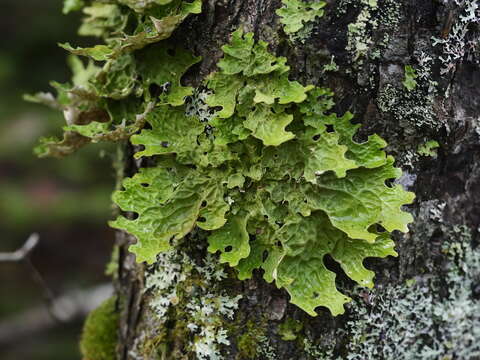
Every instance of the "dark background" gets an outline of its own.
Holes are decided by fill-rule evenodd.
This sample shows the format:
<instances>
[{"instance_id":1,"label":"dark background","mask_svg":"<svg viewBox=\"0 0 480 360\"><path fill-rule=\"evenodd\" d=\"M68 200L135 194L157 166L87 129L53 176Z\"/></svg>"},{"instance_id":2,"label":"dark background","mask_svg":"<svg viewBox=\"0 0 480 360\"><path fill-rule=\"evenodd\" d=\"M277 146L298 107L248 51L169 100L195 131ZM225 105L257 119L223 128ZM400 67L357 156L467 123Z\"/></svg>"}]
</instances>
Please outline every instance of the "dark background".
<instances>
[{"instance_id":1,"label":"dark background","mask_svg":"<svg viewBox=\"0 0 480 360\"><path fill-rule=\"evenodd\" d=\"M104 267L109 260L113 241L113 232L105 223L111 216L110 196L115 182L108 149L99 145L92 145L65 159L37 159L31 151L40 136L61 135L61 127L64 123L62 114L37 104L28 103L22 100L22 94L53 90L48 81L66 82L71 77L65 60L67 53L57 46L58 41L81 45L94 40L77 38L76 31L80 23L81 13L62 15L62 0L0 0L0 247L0 252L10 252L20 247L32 232L40 233L40 243L31 256L32 262L56 296L75 290L87 290L95 285L108 282ZM6 344L0 344L0 360L79 359L78 342L82 323L80 319L67 324L59 324L48 330L33 332ZM33 279L31 271L22 263L0 263L0 324L13 321L26 311L43 306L42 289Z\"/></svg>"}]
</instances>

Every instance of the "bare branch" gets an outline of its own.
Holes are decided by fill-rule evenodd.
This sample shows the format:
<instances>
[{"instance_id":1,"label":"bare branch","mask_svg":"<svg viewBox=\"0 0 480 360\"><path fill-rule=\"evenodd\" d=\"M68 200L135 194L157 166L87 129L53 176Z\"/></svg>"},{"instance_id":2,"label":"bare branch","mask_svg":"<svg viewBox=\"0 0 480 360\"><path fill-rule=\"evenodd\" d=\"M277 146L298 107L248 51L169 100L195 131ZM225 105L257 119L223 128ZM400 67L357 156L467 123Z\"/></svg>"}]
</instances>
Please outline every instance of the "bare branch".
<instances>
[{"instance_id":1,"label":"bare branch","mask_svg":"<svg viewBox=\"0 0 480 360\"><path fill-rule=\"evenodd\" d=\"M10 318L0 322L0 347L13 344L20 343L22 338L27 338L44 332L61 324L51 317L51 312L43 306L39 306L27 310ZM75 290L67 293L55 299L52 305L52 309L56 314L57 317L62 319L62 323L66 323L78 320L83 318L91 311L100 305L106 299L111 296L113 289L111 284L102 284L92 288L83 290Z\"/></svg>"},{"instance_id":2,"label":"bare branch","mask_svg":"<svg viewBox=\"0 0 480 360\"><path fill-rule=\"evenodd\" d=\"M39 235L36 233L32 233L28 238L22 247L15 251L10 253L0 252L0 262L18 262L23 260L28 257L28 256L39 243Z\"/></svg>"},{"instance_id":3,"label":"bare branch","mask_svg":"<svg viewBox=\"0 0 480 360\"><path fill-rule=\"evenodd\" d=\"M26 265L34 281L40 288L49 313L53 320L60 322L64 322L64 317L62 313L58 313L55 304L55 295L49 287L39 271L36 269L29 256L33 250L39 243L39 235L36 233L32 233L23 246L14 252L8 253L0 253L0 262L18 262Z\"/></svg>"}]
</instances>

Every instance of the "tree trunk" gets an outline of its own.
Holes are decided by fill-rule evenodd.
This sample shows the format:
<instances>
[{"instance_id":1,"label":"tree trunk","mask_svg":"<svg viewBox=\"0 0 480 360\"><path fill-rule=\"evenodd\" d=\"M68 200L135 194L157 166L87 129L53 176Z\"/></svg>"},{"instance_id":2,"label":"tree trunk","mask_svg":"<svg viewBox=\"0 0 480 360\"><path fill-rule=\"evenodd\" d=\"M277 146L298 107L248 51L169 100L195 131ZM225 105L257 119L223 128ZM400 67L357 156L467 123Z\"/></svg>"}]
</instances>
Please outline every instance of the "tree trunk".
<instances>
[{"instance_id":1,"label":"tree trunk","mask_svg":"<svg viewBox=\"0 0 480 360\"><path fill-rule=\"evenodd\" d=\"M257 40L265 40L276 55L287 57L291 70L290 77L303 83L330 87L335 93L335 113L342 114L349 110L355 115L354 121L363 124L358 139L376 132L388 142L387 152L395 156L397 166L405 173L399 181L405 188L416 193L416 201L407 209L415 218L408 234L394 234L399 257L367 261L367 267L376 272L376 287L372 290L357 288L345 276L337 275L337 285L354 299L345 314L334 317L325 309L317 309L320 315L313 317L291 304L287 293L265 282L257 272L251 280L237 281L229 267L207 257L205 249L185 245L185 249L160 255L157 265L149 266L137 263L126 247L135 240L120 231L117 238L120 250L118 273L115 280L121 314L118 359L392 359L480 358L477 344L480 339L472 329L480 327L480 318L471 311L479 309L478 263L469 263L477 254L474 247L480 223L480 103L480 70L478 66L479 15L476 0L459 1L449 0L329 0L323 16L307 24L295 35L286 35L275 11L282 5L279 0L242 0L204 1L202 14L189 17L174 33L173 40L203 58L203 62L187 73L183 82L196 86L213 70L222 54L221 47L238 27L254 33ZM132 160L133 148L127 148L124 173L131 175L146 163ZM415 69L415 86L410 91L403 83L407 64ZM447 305L456 306L459 316L446 321ZM463 303L458 303L457 290L466 292ZM455 252L455 244L462 244L464 252ZM195 232L189 237L202 237L201 233ZM454 336L455 331L461 333L462 340ZM452 269L458 270L453 281Z\"/></svg>"}]
</instances>

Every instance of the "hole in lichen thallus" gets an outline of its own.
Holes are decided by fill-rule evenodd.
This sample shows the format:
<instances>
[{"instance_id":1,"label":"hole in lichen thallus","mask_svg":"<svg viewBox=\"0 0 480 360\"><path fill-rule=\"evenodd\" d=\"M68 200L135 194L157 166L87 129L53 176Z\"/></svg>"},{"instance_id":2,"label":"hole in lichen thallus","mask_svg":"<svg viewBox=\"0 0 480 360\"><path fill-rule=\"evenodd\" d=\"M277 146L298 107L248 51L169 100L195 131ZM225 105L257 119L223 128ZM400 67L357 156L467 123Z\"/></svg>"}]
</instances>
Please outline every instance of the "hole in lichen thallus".
<instances>
[{"instance_id":1,"label":"hole in lichen thallus","mask_svg":"<svg viewBox=\"0 0 480 360\"><path fill-rule=\"evenodd\" d=\"M158 98L162 93L162 87L155 83L153 83L149 85L149 92L151 97L154 98Z\"/></svg>"},{"instance_id":2,"label":"hole in lichen thallus","mask_svg":"<svg viewBox=\"0 0 480 360\"><path fill-rule=\"evenodd\" d=\"M265 262L267 260L268 256L268 251L266 250L264 250L262 254L262 261Z\"/></svg>"},{"instance_id":3,"label":"hole in lichen thallus","mask_svg":"<svg viewBox=\"0 0 480 360\"><path fill-rule=\"evenodd\" d=\"M392 188L393 188L395 180L395 178L389 178L391 179L386 179L384 182L387 187Z\"/></svg>"}]
</instances>

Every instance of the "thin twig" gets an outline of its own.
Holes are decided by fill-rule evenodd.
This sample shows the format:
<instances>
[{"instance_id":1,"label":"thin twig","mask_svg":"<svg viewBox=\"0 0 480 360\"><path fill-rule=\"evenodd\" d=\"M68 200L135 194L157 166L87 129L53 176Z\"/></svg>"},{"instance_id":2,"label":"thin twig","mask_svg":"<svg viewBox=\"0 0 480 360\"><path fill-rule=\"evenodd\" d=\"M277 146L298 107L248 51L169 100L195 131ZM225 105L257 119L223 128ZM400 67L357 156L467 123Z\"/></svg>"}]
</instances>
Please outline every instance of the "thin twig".
<instances>
[{"instance_id":1,"label":"thin twig","mask_svg":"<svg viewBox=\"0 0 480 360\"><path fill-rule=\"evenodd\" d=\"M64 316L55 305L55 296L40 273L33 264L30 259L30 255L39 242L39 235L36 233L32 233L21 248L13 252L7 253L0 253L0 262L21 262L27 266L34 282L41 288L42 294L48 311L53 320L60 322L64 322Z\"/></svg>"},{"instance_id":2,"label":"thin twig","mask_svg":"<svg viewBox=\"0 0 480 360\"><path fill-rule=\"evenodd\" d=\"M10 253L0 252L0 262L18 262L23 260L28 257L28 256L39 243L39 235L36 233L32 233L28 238L22 247L15 251Z\"/></svg>"},{"instance_id":3,"label":"thin twig","mask_svg":"<svg viewBox=\"0 0 480 360\"><path fill-rule=\"evenodd\" d=\"M0 350L7 346L18 346L28 339L37 337L43 334L50 329L61 326L61 323L54 320L43 305L33 307L0 321ZM82 319L91 311L97 307L105 300L111 296L113 292L112 284L106 283L86 289L77 289L66 293L56 298L52 308L60 309L63 314L62 319L62 323L70 323Z\"/></svg>"}]
</instances>

